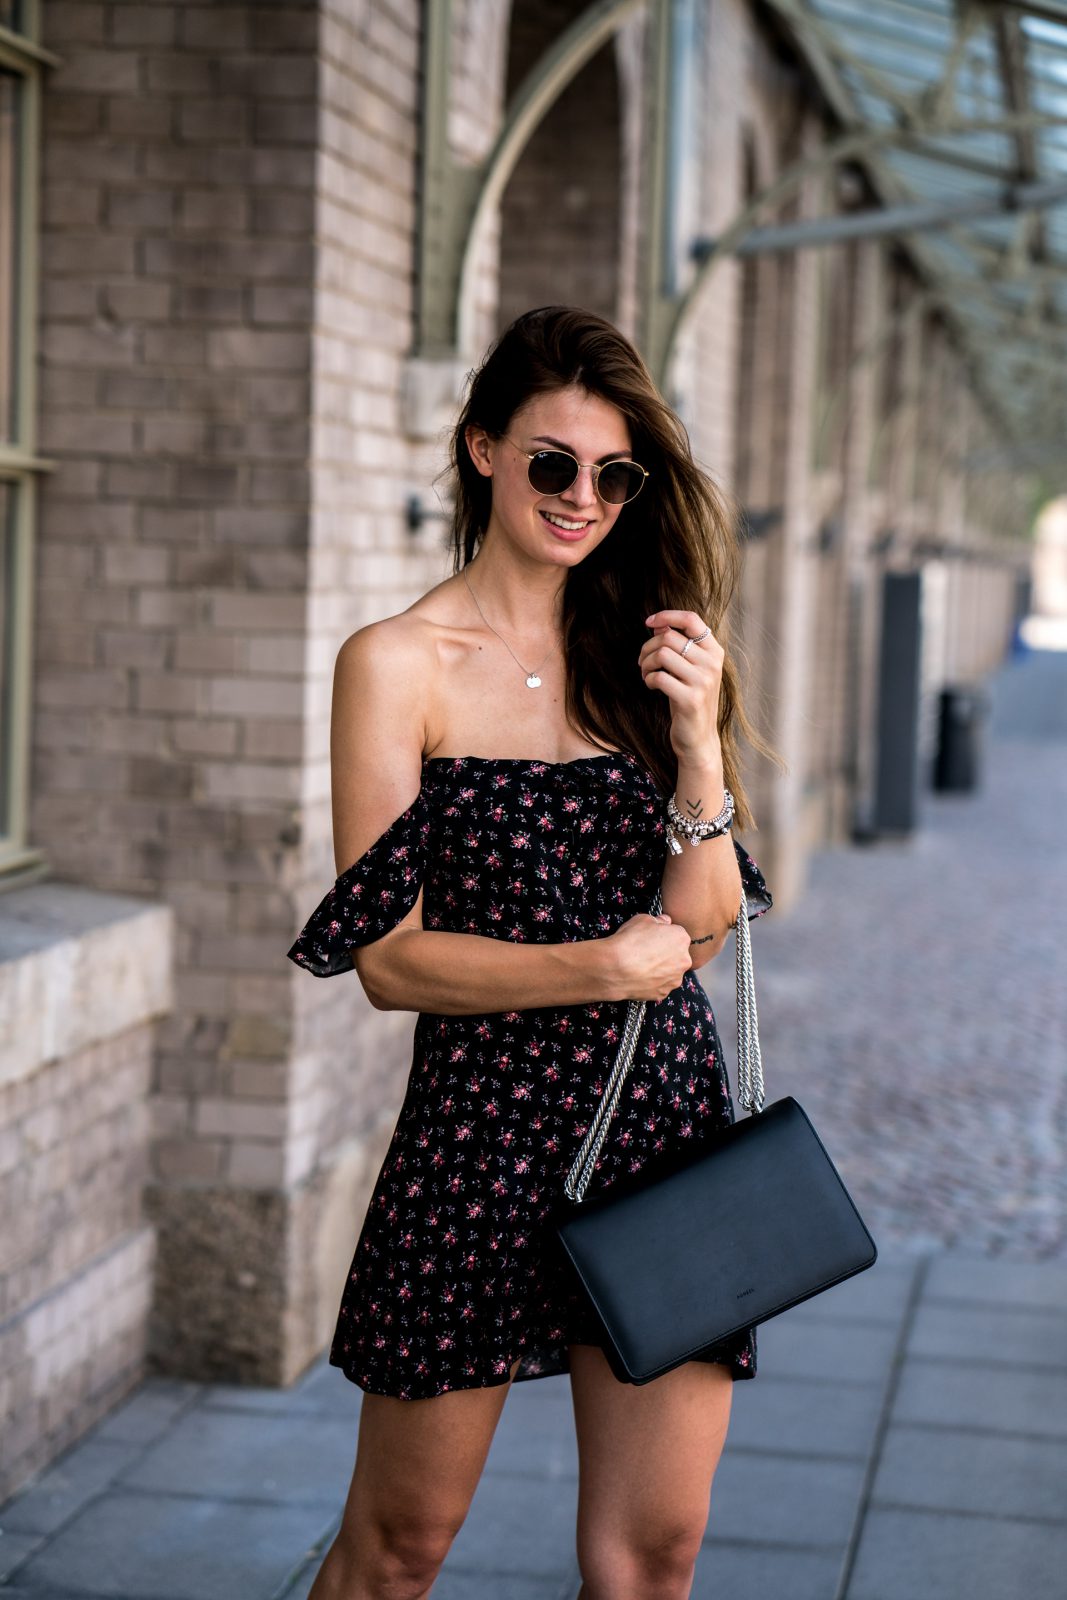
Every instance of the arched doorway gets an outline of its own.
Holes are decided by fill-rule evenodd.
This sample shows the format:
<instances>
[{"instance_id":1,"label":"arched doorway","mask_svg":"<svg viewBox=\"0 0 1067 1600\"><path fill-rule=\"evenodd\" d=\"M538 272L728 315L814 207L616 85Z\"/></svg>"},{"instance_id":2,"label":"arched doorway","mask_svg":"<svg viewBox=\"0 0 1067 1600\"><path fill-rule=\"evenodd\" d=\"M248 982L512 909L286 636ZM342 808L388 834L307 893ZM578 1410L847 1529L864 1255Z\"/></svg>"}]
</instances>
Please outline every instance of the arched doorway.
<instances>
[{"instance_id":1,"label":"arched doorway","mask_svg":"<svg viewBox=\"0 0 1067 1600\"><path fill-rule=\"evenodd\" d=\"M550 303L575 303L615 320L618 311L621 214L621 100L615 40L607 42L560 95L530 139L513 172L501 202L498 322L501 328L529 307ZM585 9L585 0L517 0L513 8L508 61L507 96L509 101L531 66L558 35Z\"/></svg>"}]
</instances>

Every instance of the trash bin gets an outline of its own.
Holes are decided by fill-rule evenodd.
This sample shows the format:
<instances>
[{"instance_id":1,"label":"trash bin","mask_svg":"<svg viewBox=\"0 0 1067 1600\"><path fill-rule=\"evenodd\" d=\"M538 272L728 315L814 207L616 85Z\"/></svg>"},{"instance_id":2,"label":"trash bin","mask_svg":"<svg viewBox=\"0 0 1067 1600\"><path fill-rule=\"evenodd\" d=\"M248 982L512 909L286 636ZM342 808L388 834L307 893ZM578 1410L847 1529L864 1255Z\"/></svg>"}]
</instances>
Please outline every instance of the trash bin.
<instances>
[{"instance_id":1,"label":"trash bin","mask_svg":"<svg viewBox=\"0 0 1067 1600\"><path fill-rule=\"evenodd\" d=\"M943 791L966 792L976 788L980 772L981 726L989 707L988 696L977 686L954 685L943 688L940 694L937 752L934 767L933 788Z\"/></svg>"}]
</instances>

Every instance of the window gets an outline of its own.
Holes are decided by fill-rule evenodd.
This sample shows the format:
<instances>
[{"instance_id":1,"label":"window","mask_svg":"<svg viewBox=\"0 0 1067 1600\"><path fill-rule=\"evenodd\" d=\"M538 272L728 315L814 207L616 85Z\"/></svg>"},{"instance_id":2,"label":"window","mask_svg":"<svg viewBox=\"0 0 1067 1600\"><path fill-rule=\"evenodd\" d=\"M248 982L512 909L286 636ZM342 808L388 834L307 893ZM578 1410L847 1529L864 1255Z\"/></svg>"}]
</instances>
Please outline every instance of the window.
<instances>
[{"instance_id":1,"label":"window","mask_svg":"<svg viewBox=\"0 0 1067 1600\"><path fill-rule=\"evenodd\" d=\"M17 216L19 208L19 113L21 108L22 86L16 75L0 69L0 197L4 198L0 210L0 441L9 442L15 437L16 427L15 415L17 352L16 330L17 312Z\"/></svg>"},{"instance_id":2,"label":"window","mask_svg":"<svg viewBox=\"0 0 1067 1600\"><path fill-rule=\"evenodd\" d=\"M38 119L41 65L48 58L37 44L38 0L0 0L0 884L10 884L40 868L41 856L26 845L27 780L28 776L32 598L31 586L36 480L44 465L36 456L33 337L36 317L36 219Z\"/></svg>"}]
</instances>

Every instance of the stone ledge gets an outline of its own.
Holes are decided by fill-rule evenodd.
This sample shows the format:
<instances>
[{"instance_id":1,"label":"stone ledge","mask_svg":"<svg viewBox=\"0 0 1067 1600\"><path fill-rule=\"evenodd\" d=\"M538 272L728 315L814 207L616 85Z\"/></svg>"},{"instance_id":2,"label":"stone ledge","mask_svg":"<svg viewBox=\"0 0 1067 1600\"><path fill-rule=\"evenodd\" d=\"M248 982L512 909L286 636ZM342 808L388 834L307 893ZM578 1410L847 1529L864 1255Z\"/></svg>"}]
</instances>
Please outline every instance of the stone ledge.
<instances>
[{"instance_id":1,"label":"stone ledge","mask_svg":"<svg viewBox=\"0 0 1067 1600\"><path fill-rule=\"evenodd\" d=\"M64 1057L171 1010L174 916L169 906L62 882L44 881L0 895L0 1086L26 1078L46 1062Z\"/></svg>"}]
</instances>

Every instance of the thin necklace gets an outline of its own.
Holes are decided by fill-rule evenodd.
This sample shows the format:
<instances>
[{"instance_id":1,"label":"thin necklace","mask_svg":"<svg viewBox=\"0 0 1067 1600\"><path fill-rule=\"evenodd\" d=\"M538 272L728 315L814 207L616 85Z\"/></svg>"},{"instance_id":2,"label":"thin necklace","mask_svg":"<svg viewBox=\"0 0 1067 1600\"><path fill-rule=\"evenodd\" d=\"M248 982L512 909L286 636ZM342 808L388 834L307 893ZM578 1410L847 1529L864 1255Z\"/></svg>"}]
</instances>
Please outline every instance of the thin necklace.
<instances>
[{"instance_id":1,"label":"thin necklace","mask_svg":"<svg viewBox=\"0 0 1067 1600\"><path fill-rule=\"evenodd\" d=\"M478 610L486 624L505 645L516 662L524 673L527 687L535 689L541 686L542 680L538 674L548 657L556 647L555 643L535 670L528 669L524 666L511 648L507 641L493 626L486 617L471 587L465 570L461 573Z\"/></svg>"}]
</instances>

